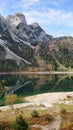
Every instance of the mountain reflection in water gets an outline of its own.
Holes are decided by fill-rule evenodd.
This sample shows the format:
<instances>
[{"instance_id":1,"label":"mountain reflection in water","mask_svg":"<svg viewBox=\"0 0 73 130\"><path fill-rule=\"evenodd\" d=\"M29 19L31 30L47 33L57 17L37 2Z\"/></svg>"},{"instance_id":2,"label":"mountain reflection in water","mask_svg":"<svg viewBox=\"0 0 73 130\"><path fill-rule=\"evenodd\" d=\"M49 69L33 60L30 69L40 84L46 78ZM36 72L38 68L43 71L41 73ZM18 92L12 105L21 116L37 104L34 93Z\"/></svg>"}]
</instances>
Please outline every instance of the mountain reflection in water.
<instances>
[{"instance_id":1,"label":"mountain reflection in water","mask_svg":"<svg viewBox=\"0 0 73 130\"><path fill-rule=\"evenodd\" d=\"M73 91L73 76L71 75L67 76L69 75L45 75L47 76L39 75L0 75L0 83L1 83L0 87L1 85L0 90L0 106L1 106L4 99L4 95L6 94L10 94L13 93L17 94L18 97L20 97L38 94L52 92L66 92ZM1 93L2 88L4 91L5 89L4 93Z\"/></svg>"}]
</instances>

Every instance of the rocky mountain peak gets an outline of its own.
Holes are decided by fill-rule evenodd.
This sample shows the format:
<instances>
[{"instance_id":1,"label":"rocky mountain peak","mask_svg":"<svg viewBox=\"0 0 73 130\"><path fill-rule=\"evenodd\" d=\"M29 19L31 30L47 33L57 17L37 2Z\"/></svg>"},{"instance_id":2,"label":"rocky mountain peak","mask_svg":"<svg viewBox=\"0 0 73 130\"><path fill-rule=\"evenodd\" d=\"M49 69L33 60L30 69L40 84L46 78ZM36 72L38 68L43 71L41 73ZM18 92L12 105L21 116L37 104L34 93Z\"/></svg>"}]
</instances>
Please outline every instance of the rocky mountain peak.
<instances>
[{"instance_id":1,"label":"rocky mountain peak","mask_svg":"<svg viewBox=\"0 0 73 130\"><path fill-rule=\"evenodd\" d=\"M46 33L41 27L38 23L33 23L29 25L28 25L25 17L24 14L20 13L15 13L17 14L10 15L6 17L3 17L3 19L1 15L0 24L0 29L2 33L1 34L1 38L3 33L4 34L4 32L5 32L9 31L8 32L13 40L13 41L18 42L20 42L19 38L20 39L26 41L24 42L28 41L30 44L34 42L34 43L38 42L36 43L42 42L46 42L53 38L52 36L46 34ZM7 39L6 34L2 36L5 38L3 39Z\"/></svg>"},{"instance_id":2,"label":"rocky mountain peak","mask_svg":"<svg viewBox=\"0 0 73 130\"><path fill-rule=\"evenodd\" d=\"M28 26L30 31L29 35L30 37L30 41L35 42L46 42L53 38L51 35L47 35L46 33L41 27L38 23L34 23L32 24L31 24Z\"/></svg>"},{"instance_id":3,"label":"rocky mountain peak","mask_svg":"<svg viewBox=\"0 0 73 130\"><path fill-rule=\"evenodd\" d=\"M39 26L39 24L35 22L36 23L29 24L34 27L35 27L35 28Z\"/></svg>"},{"instance_id":4,"label":"rocky mountain peak","mask_svg":"<svg viewBox=\"0 0 73 130\"><path fill-rule=\"evenodd\" d=\"M7 18L8 23L12 26L12 25L15 26L19 25L21 23L27 25L27 23L25 17L22 13L17 13L13 15L9 15Z\"/></svg>"}]
</instances>

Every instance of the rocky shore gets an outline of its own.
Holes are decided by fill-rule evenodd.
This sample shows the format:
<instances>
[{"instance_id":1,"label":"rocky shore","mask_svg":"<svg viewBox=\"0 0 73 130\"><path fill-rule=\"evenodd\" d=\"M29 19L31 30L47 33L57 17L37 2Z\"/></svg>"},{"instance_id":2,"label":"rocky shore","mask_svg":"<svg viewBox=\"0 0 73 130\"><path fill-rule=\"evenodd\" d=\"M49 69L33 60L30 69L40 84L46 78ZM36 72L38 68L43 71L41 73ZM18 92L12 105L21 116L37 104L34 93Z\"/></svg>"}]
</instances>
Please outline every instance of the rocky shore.
<instances>
[{"instance_id":1,"label":"rocky shore","mask_svg":"<svg viewBox=\"0 0 73 130\"><path fill-rule=\"evenodd\" d=\"M45 108L52 107L53 104L56 103L72 104L73 104L73 92L53 92L55 93L50 93L40 94L32 96L27 97L24 99L28 102L26 103L16 104L15 103L14 108L20 108L24 107L33 106L38 105L36 106L43 105ZM4 107L0 107L0 110L6 111L4 110L10 109L10 106L2 106Z\"/></svg>"}]
</instances>

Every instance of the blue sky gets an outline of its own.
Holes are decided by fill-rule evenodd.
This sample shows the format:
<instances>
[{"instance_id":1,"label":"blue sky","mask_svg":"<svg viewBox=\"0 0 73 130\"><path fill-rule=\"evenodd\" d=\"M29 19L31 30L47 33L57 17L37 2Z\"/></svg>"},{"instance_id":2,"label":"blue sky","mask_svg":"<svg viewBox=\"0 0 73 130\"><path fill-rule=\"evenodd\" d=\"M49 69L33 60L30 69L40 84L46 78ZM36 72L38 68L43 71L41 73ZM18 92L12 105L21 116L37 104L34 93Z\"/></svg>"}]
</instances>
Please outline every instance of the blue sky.
<instances>
[{"instance_id":1,"label":"blue sky","mask_svg":"<svg viewBox=\"0 0 73 130\"><path fill-rule=\"evenodd\" d=\"M66 36L73 36L73 0L0 0L0 14L4 16L5 16L19 12L23 13L26 17L27 23L30 24L34 22L37 22L45 31L46 32L49 34L55 36L53 37Z\"/></svg>"}]
</instances>

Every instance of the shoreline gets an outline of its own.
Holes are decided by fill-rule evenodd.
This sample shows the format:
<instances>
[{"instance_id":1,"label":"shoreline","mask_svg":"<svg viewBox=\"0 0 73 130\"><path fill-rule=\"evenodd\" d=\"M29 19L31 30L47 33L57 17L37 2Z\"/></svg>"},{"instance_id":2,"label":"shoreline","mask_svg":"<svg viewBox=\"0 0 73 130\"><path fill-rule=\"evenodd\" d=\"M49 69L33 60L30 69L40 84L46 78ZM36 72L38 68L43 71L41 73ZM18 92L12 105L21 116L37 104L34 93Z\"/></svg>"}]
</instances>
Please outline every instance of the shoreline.
<instances>
[{"instance_id":1,"label":"shoreline","mask_svg":"<svg viewBox=\"0 0 73 130\"><path fill-rule=\"evenodd\" d=\"M53 107L51 106L55 103L61 103L68 104L72 103L73 105L73 100L72 102L73 98L73 91L71 92L56 92L48 93L40 94L32 96L26 97L25 100L35 104L36 105L44 105L46 107ZM70 102L69 100L70 98ZM68 97L69 97L69 98L68 99Z\"/></svg>"},{"instance_id":2,"label":"shoreline","mask_svg":"<svg viewBox=\"0 0 73 130\"><path fill-rule=\"evenodd\" d=\"M22 107L27 108L25 107L29 108L29 106L33 106L31 107L37 106L41 106L41 105L46 109L50 108L48 107L53 107L53 104L57 103L61 104L60 103L68 104L72 104L73 106L73 91L71 92L60 92L48 93L40 94L32 96L27 97L24 99L28 102L26 103L14 104L14 106L13 104L14 108L24 108ZM0 110L5 111L11 108L9 107L11 106L2 106L1 108L0 106ZM70 100L64 100L66 99L68 98L66 97L70 97ZM39 110L39 107L38 108Z\"/></svg>"},{"instance_id":3,"label":"shoreline","mask_svg":"<svg viewBox=\"0 0 73 130\"><path fill-rule=\"evenodd\" d=\"M30 71L32 72L26 71L22 71L24 72L20 71L18 72L0 72L0 75L21 75L19 74L24 75L48 75L53 74L51 75L58 74L73 74L73 70L72 72L70 71L47 71L49 72L45 71L36 71L38 72L34 71Z\"/></svg>"}]
</instances>

